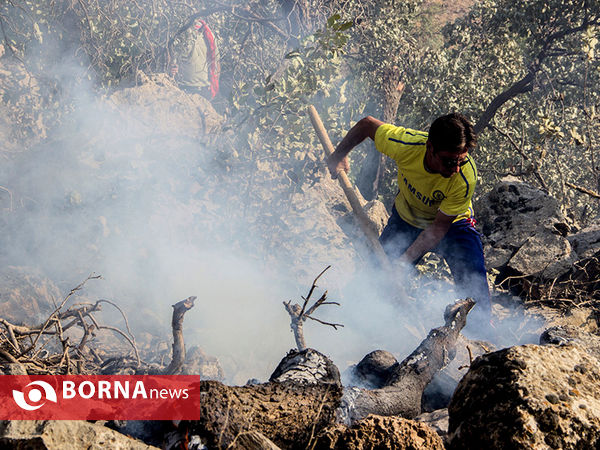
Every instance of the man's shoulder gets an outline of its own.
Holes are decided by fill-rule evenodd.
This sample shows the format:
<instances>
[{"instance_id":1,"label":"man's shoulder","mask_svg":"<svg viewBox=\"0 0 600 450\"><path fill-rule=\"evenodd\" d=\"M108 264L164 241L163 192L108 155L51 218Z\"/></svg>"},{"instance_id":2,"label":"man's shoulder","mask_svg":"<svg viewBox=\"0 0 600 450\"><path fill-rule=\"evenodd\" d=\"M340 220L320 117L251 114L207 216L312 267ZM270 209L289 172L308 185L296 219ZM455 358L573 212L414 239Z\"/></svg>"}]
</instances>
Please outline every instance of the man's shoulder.
<instances>
[{"instance_id":1,"label":"man's shoulder","mask_svg":"<svg viewBox=\"0 0 600 450\"><path fill-rule=\"evenodd\" d=\"M428 137L428 133L423 131L387 123L383 123L377 130L377 134L381 133L383 135L391 142L401 143L404 142L425 142Z\"/></svg>"},{"instance_id":2,"label":"man's shoulder","mask_svg":"<svg viewBox=\"0 0 600 450\"><path fill-rule=\"evenodd\" d=\"M379 126L375 135L375 143L377 148L381 151L393 157L398 151L403 152L404 150L419 149L424 149L428 137L427 133L421 131L386 123Z\"/></svg>"}]
</instances>

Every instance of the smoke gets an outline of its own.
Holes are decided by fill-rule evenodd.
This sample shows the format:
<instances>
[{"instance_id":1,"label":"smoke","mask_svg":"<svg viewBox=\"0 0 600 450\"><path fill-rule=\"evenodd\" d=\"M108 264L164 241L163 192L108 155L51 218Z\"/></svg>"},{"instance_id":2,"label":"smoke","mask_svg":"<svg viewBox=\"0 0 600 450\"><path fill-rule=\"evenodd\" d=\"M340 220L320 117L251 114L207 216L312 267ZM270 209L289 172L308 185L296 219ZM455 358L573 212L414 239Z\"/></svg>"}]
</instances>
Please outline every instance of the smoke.
<instances>
[{"instance_id":1,"label":"smoke","mask_svg":"<svg viewBox=\"0 0 600 450\"><path fill-rule=\"evenodd\" d=\"M208 354L218 358L230 383L241 384L251 377L266 380L286 351L295 346L283 300L301 302L329 255L311 255L315 248L328 253L328 246L307 230L296 236L295 254L274 244L284 234L280 225L287 197L276 190L269 192L268 183L250 185L248 180L256 177L256 166L237 166L224 160L222 148L197 134L198 112L187 103L183 93L175 98L172 90L157 83L111 99L94 94L80 63L62 58L54 64L47 63L49 77L58 81L59 102L69 105L49 131L47 139L3 165L1 185L10 187L18 207L5 215L5 230L0 257L3 264L38 267L66 293L92 272L104 276L101 281L85 285L88 298L107 298L121 305L136 332L143 332L169 340L171 305L193 294L198 297L195 308L187 313L184 324L186 346L198 345ZM411 274L400 274L392 283L366 261L358 259L351 242L345 242L346 248L331 254L348 256L345 260L329 260L333 267L319 280L314 299L328 288L328 298L341 306L325 305L314 314L323 321L345 325L337 329L310 321L304 327L307 344L330 356L342 371L376 348L390 351L400 360L413 350L432 327L443 325L443 308L457 297L445 284L429 281L413 292L416 301L403 298L397 285L408 286ZM296 259L305 262L292 268Z\"/></svg>"}]
</instances>

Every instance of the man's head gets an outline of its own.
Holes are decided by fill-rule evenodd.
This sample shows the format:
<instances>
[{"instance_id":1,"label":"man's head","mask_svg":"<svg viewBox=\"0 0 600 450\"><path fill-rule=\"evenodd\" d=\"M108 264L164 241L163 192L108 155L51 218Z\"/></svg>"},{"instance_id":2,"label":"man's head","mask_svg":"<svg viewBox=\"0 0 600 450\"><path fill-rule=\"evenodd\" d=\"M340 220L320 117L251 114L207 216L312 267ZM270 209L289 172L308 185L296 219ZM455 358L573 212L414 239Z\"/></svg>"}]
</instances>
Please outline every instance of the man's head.
<instances>
[{"instance_id":1,"label":"man's head","mask_svg":"<svg viewBox=\"0 0 600 450\"><path fill-rule=\"evenodd\" d=\"M449 177L456 173L460 170L460 166L465 162L468 154L476 145L477 139L473 127L466 117L458 113L453 113L437 118L432 124L429 131L429 135L427 143L427 156L426 163L429 169L435 173L439 173L445 177Z\"/></svg>"}]
</instances>

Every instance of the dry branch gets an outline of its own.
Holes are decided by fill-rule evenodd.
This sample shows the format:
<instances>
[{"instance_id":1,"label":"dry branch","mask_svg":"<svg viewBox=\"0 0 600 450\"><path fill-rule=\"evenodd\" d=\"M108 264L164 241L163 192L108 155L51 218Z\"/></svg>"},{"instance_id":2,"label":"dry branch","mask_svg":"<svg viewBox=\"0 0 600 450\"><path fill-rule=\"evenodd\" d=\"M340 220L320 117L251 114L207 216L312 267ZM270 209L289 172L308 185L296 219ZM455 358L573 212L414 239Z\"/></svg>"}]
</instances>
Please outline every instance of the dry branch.
<instances>
[{"instance_id":1,"label":"dry branch","mask_svg":"<svg viewBox=\"0 0 600 450\"><path fill-rule=\"evenodd\" d=\"M326 322L311 316L320 306L327 305L341 305L337 302L327 302L327 291L325 291L319 299L307 310L307 307L313 293L317 286L317 280L332 266L327 266L314 280L310 289L306 297L301 297L304 301L302 307L298 304L291 304L291 300L287 302L283 302L284 306L291 318L290 326L294 334L295 339L298 351L302 351L307 348L303 332L303 323L307 318L332 327L336 329L343 326L342 324Z\"/></svg>"},{"instance_id":2,"label":"dry branch","mask_svg":"<svg viewBox=\"0 0 600 450\"><path fill-rule=\"evenodd\" d=\"M583 187L575 185L575 184L569 182L565 182L565 185L582 193L584 193L594 198L600 199L600 194L598 194L598 193Z\"/></svg>"},{"instance_id":3,"label":"dry branch","mask_svg":"<svg viewBox=\"0 0 600 450\"><path fill-rule=\"evenodd\" d=\"M191 296L186 299L179 302L173 305L172 326L173 337L174 341L172 346L173 352L172 360L165 372L165 373L170 375L180 373L185 360L185 349L183 337L183 321L185 313L192 308L197 297L195 296Z\"/></svg>"},{"instance_id":4,"label":"dry branch","mask_svg":"<svg viewBox=\"0 0 600 450\"><path fill-rule=\"evenodd\" d=\"M90 348L90 342L99 330L108 330L121 336L131 345L135 357L133 362L128 362L128 356L120 356L121 366L139 368L141 363L140 356L128 323L127 318L121 308L113 302L106 300L99 300L94 303L79 303L63 309L70 298L85 285L88 280L102 278L92 274L70 291L67 295L55 308L45 321L37 325L31 326L14 324L0 317L0 326L3 326L6 332L0 335L0 357L12 363L24 364L32 373L41 374L80 373L84 369L89 373L100 373L104 362L97 350ZM126 324L127 333L114 326L102 325L92 314L101 310L102 304L110 304L120 312ZM81 334L76 344L71 342L72 336L65 336L65 332L73 328L80 330ZM54 354L45 348L54 341Z\"/></svg>"}]
</instances>

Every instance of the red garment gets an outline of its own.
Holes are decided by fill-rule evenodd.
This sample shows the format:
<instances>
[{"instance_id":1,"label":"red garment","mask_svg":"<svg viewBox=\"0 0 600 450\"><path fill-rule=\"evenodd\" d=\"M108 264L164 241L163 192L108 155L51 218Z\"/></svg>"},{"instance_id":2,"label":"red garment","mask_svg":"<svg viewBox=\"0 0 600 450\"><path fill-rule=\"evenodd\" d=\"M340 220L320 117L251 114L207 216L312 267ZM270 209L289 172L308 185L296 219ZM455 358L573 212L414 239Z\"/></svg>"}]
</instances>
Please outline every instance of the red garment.
<instances>
[{"instance_id":1,"label":"red garment","mask_svg":"<svg viewBox=\"0 0 600 450\"><path fill-rule=\"evenodd\" d=\"M220 70L217 55L216 45L214 35L208 26L205 21L198 19L196 22L195 27L199 32L201 28L207 45L207 55L209 70L209 74L211 98L215 97L219 90L219 74Z\"/></svg>"}]
</instances>

